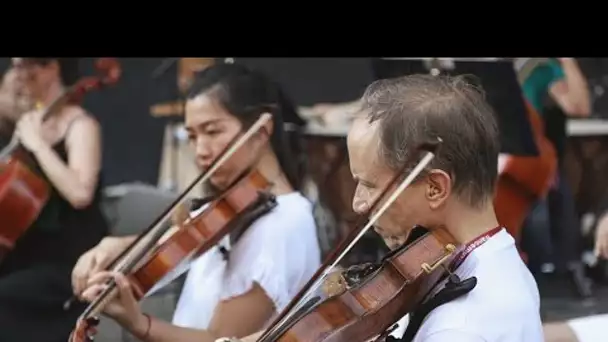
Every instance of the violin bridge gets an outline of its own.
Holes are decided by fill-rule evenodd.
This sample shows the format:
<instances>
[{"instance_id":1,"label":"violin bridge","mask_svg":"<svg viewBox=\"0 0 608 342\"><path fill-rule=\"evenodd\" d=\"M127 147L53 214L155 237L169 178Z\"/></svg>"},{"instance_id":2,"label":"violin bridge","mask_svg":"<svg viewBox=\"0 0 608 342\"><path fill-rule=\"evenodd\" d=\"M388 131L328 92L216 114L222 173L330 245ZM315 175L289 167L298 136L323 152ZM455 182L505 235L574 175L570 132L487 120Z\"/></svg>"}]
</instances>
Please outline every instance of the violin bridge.
<instances>
[{"instance_id":1,"label":"violin bridge","mask_svg":"<svg viewBox=\"0 0 608 342\"><path fill-rule=\"evenodd\" d=\"M183 203L180 203L174 210L171 216L171 218L173 225L177 226L181 229L183 225L189 218L189 211L187 206Z\"/></svg>"},{"instance_id":2,"label":"violin bridge","mask_svg":"<svg viewBox=\"0 0 608 342\"><path fill-rule=\"evenodd\" d=\"M447 259L456 251L456 247L452 244L448 244L444 246L445 253L443 257L442 257L436 262L432 265L430 265L427 263L423 263L421 266L422 270L428 274L432 273L434 271L439 267L440 267L449 272L447 268L444 264Z\"/></svg>"}]
</instances>

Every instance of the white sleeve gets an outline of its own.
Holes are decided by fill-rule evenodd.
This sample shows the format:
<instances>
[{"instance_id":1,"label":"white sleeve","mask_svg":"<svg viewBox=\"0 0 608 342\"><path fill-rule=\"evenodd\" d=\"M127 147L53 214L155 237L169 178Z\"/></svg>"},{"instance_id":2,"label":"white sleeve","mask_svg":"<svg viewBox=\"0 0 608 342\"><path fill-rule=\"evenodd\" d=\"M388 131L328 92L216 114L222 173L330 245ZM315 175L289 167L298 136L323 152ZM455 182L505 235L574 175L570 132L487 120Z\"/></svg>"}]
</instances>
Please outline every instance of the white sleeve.
<instances>
[{"instance_id":1,"label":"white sleeve","mask_svg":"<svg viewBox=\"0 0 608 342\"><path fill-rule=\"evenodd\" d=\"M281 213L271 213L257 220L246 232L231 251L220 298L222 300L241 295L249 291L252 287L254 282L260 285L273 302L278 310L286 306L293 295L293 288L298 286L302 281L306 282L318 266L318 258L311 257L311 253L318 253L318 247L314 222L311 212L293 211L294 216L285 215Z\"/></svg>"},{"instance_id":2,"label":"white sleeve","mask_svg":"<svg viewBox=\"0 0 608 342\"><path fill-rule=\"evenodd\" d=\"M454 342L487 342L485 339L478 335L472 333L454 329L447 329L432 333L424 337L419 340L416 337L415 341L426 342L447 342L445 341Z\"/></svg>"}]
</instances>

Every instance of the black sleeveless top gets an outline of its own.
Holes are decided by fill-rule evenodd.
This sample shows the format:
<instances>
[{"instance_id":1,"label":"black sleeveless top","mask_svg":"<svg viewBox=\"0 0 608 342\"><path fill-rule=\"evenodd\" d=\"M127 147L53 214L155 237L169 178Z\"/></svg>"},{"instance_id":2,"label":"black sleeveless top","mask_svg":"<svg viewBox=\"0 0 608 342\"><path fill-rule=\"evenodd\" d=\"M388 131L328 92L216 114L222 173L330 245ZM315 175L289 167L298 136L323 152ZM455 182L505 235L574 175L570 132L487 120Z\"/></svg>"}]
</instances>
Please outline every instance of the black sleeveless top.
<instances>
[{"instance_id":1,"label":"black sleeveless top","mask_svg":"<svg viewBox=\"0 0 608 342\"><path fill-rule=\"evenodd\" d=\"M102 188L102 179L101 175L91 204L83 209L76 209L66 200L60 194L47 179L51 193L46 205L35 222L17 242L13 251L9 253L0 265L0 269L20 269L28 265L40 263L57 263L67 265L73 265L82 254L99 243L102 238L108 234L108 224L101 210ZM53 146L53 150L57 153L62 160L67 162L67 153L64 139ZM39 175L46 176L33 156L32 157Z\"/></svg>"}]
</instances>

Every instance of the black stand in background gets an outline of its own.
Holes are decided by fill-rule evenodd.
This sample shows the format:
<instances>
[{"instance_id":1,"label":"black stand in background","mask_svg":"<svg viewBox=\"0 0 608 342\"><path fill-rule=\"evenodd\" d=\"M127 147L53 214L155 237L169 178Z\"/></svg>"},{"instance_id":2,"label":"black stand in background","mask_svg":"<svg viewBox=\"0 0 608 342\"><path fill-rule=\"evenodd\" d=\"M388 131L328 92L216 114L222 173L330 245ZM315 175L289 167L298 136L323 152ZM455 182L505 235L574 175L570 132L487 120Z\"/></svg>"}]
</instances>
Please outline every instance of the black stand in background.
<instances>
[{"instance_id":1,"label":"black stand in background","mask_svg":"<svg viewBox=\"0 0 608 342\"><path fill-rule=\"evenodd\" d=\"M178 191L178 183L177 178L179 174L178 152L180 141L178 131L179 124L185 116L184 108L183 106L181 115L171 116L166 118L167 122L170 126L171 155L170 168L170 184L164 187L169 191ZM179 58L165 58L162 62L151 74L151 80L161 81L165 75L171 75L176 77L173 81L176 85L175 90L175 98L176 102L183 103L186 97L182 93L177 85L177 65L179 61Z\"/></svg>"}]
</instances>

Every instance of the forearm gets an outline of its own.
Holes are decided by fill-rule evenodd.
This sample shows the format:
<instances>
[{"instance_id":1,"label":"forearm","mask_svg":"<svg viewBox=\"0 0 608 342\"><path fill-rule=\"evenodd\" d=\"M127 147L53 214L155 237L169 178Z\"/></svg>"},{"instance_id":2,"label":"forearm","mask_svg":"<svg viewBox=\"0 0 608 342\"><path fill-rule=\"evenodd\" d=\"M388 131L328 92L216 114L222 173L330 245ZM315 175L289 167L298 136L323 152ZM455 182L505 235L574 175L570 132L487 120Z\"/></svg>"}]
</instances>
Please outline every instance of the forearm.
<instances>
[{"instance_id":1,"label":"forearm","mask_svg":"<svg viewBox=\"0 0 608 342\"><path fill-rule=\"evenodd\" d=\"M584 116L590 115L591 109L591 101L588 83L585 77L582 73L576 61L572 58L562 59L561 62L564 72L568 89L568 96L576 109L573 114Z\"/></svg>"},{"instance_id":2,"label":"forearm","mask_svg":"<svg viewBox=\"0 0 608 342\"><path fill-rule=\"evenodd\" d=\"M43 171L59 192L62 195L76 208L86 207L91 201L93 195L93 191L83 184L79 179L78 175L65 164L51 147L45 144L33 151L34 154Z\"/></svg>"},{"instance_id":3,"label":"forearm","mask_svg":"<svg viewBox=\"0 0 608 342\"><path fill-rule=\"evenodd\" d=\"M220 337L218 336L214 336L210 331L188 328L180 327L158 319L151 317L149 324L147 319L142 319L137 325L128 329L136 336L143 337L142 341L147 342L213 342Z\"/></svg>"}]
</instances>

